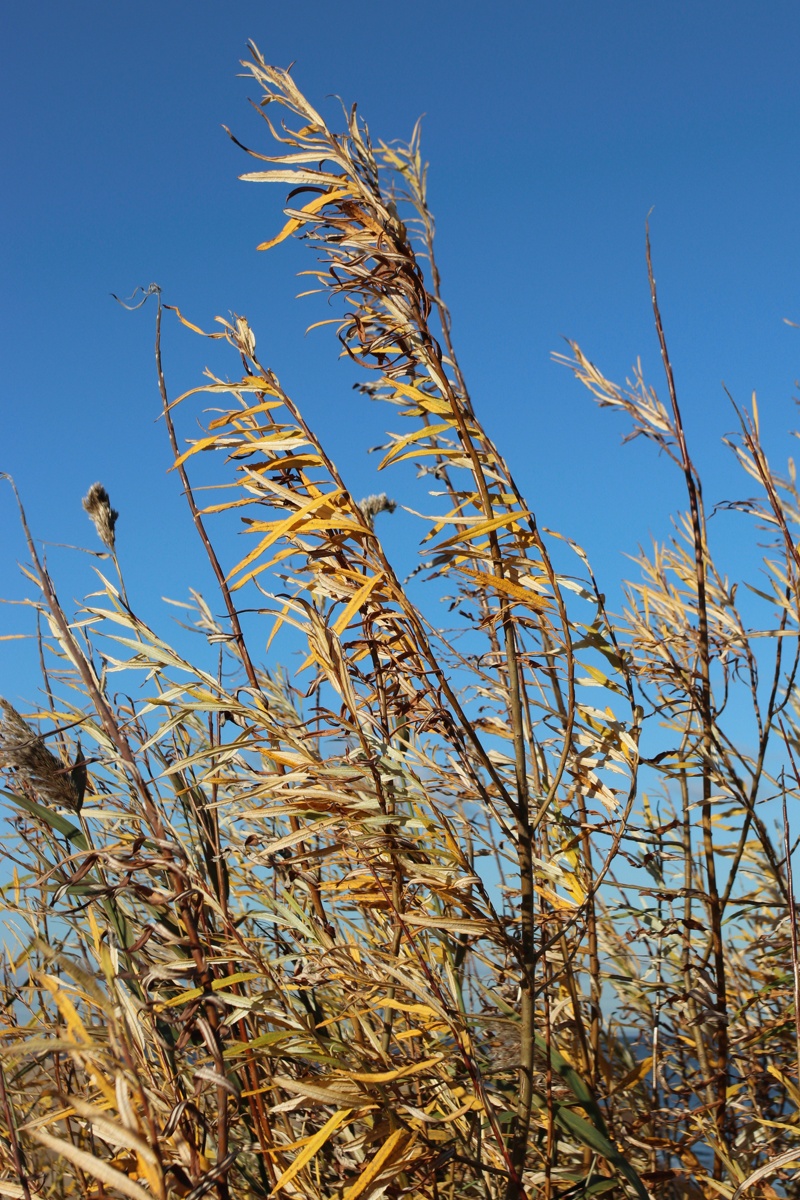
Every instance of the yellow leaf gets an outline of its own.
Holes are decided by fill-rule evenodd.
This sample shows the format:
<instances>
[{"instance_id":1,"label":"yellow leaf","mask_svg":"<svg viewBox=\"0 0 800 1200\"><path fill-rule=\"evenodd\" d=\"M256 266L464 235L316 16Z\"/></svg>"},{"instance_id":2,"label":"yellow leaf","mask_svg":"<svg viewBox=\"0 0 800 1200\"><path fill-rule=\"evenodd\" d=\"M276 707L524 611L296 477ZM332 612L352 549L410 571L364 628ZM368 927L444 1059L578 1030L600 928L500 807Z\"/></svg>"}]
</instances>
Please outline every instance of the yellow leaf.
<instances>
[{"instance_id":1,"label":"yellow leaf","mask_svg":"<svg viewBox=\"0 0 800 1200\"><path fill-rule=\"evenodd\" d=\"M219 440L219 435L215 434L198 440L195 442L183 453L175 460L174 467L177 468L184 464L192 455L215 446Z\"/></svg>"},{"instance_id":2,"label":"yellow leaf","mask_svg":"<svg viewBox=\"0 0 800 1200\"><path fill-rule=\"evenodd\" d=\"M396 381L393 385L396 393L409 399L424 409L438 415L452 414L452 406L442 398L436 397L424 392L413 386Z\"/></svg>"},{"instance_id":3,"label":"yellow leaf","mask_svg":"<svg viewBox=\"0 0 800 1200\"><path fill-rule=\"evenodd\" d=\"M431 928L458 934L479 935L487 933L489 929L489 922L485 920L449 918L437 916L433 917L411 914L404 914L404 919L406 923L414 927Z\"/></svg>"},{"instance_id":4,"label":"yellow leaf","mask_svg":"<svg viewBox=\"0 0 800 1200\"><path fill-rule=\"evenodd\" d=\"M92 935L95 951L99 956L103 948L102 937L102 932L93 911L93 907L89 906L86 911L88 921Z\"/></svg>"},{"instance_id":5,"label":"yellow leaf","mask_svg":"<svg viewBox=\"0 0 800 1200\"><path fill-rule=\"evenodd\" d=\"M347 627L354 614L363 604L371 592L382 579L381 575L376 575L364 583L354 594L343 611L337 619L333 627L334 634L341 635Z\"/></svg>"},{"instance_id":6,"label":"yellow leaf","mask_svg":"<svg viewBox=\"0 0 800 1200\"><path fill-rule=\"evenodd\" d=\"M58 1008L67 1026L68 1033L77 1040L85 1044L92 1045L92 1040L71 1000L67 995L56 977L43 974L42 980L46 988L52 994Z\"/></svg>"},{"instance_id":7,"label":"yellow leaf","mask_svg":"<svg viewBox=\"0 0 800 1200\"><path fill-rule=\"evenodd\" d=\"M316 1134L311 1137L303 1150L278 1179L270 1194L274 1194L289 1183L317 1153L335 1130L343 1123L350 1114L351 1109L343 1109L334 1114Z\"/></svg>"},{"instance_id":8,"label":"yellow leaf","mask_svg":"<svg viewBox=\"0 0 800 1200\"><path fill-rule=\"evenodd\" d=\"M370 1162L366 1166L357 1179L343 1194L342 1200L354 1200L366 1190L379 1174L400 1157L400 1153L405 1147L408 1136L405 1130L401 1128L393 1132Z\"/></svg>"},{"instance_id":9,"label":"yellow leaf","mask_svg":"<svg viewBox=\"0 0 800 1200\"><path fill-rule=\"evenodd\" d=\"M430 1006L422 1003L407 1003L388 998L383 998L373 1007L373 1011L378 1010L392 1009L402 1013L420 1018L420 1023L426 1028L439 1029L445 1027L442 1020L446 1020L443 1013L438 1012Z\"/></svg>"},{"instance_id":10,"label":"yellow leaf","mask_svg":"<svg viewBox=\"0 0 800 1200\"><path fill-rule=\"evenodd\" d=\"M286 517L275 522L267 536L234 567L228 574L227 578L230 579L259 557L263 550L267 548L294 526L302 523L305 517L328 502L332 503L342 493L341 489L337 488L330 492L315 496Z\"/></svg>"},{"instance_id":11,"label":"yellow leaf","mask_svg":"<svg viewBox=\"0 0 800 1200\"><path fill-rule=\"evenodd\" d=\"M461 541L470 540L507 525L511 527L531 514L526 510L512 511L483 521L454 535L439 544L435 549L440 550Z\"/></svg>"},{"instance_id":12,"label":"yellow leaf","mask_svg":"<svg viewBox=\"0 0 800 1200\"><path fill-rule=\"evenodd\" d=\"M772 1064L768 1064L767 1071L782 1083L795 1105L800 1109L800 1090L797 1085L791 1079Z\"/></svg>"},{"instance_id":13,"label":"yellow leaf","mask_svg":"<svg viewBox=\"0 0 800 1200\"><path fill-rule=\"evenodd\" d=\"M465 457L463 449L459 447L448 447L436 446L417 446L396 456L393 461L401 462L410 458L419 458L427 456L436 456L452 460L454 465L469 466L468 461Z\"/></svg>"},{"instance_id":14,"label":"yellow leaf","mask_svg":"<svg viewBox=\"0 0 800 1200\"><path fill-rule=\"evenodd\" d=\"M154 1011L160 1012L168 1008L175 1007L189 1002L202 996L205 993L203 988L196 987L185 991L167 1001L155 1004Z\"/></svg>"},{"instance_id":15,"label":"yellow leaf","mask_svg":"<svg viewBox=\"0 0 800 1200\"><path fill-rule=\"evenodd\" d=\"M361 1083L387 1083L430 1069L443 1060L444 1055L438 1055L421 1062L413 1063L405 1067L388 1071L371 1073L367 1072L345 1072L347 1078Z\"/></svg>"},{"instance_id":16,"label":"yellow leaf","mask_svg":"<svg viewBox=\"0 0 800 1200\"><path fill-rule=\"evenodd\" d=\"M561 896L550 888L540 885L536 885L534 889L536 893L540 895L558 911L567 910L574 913L575 906L574 902Z\"/></svg>"},{"instance_id":17,"label":"yellow leaf","mask_svg":"<svg viewBox=\"0 0 800 1200\"><path fill-rule=\"evenodd\" d=\"M279 399L268 401L243 409L232 409L208 423L208 430L217 430L231 424L241 429L240 422L258 413L281 407L284 402ZM258 383L258 391L275 395L275 390L266 379L259 377L253 377L252 382L248 376L248 383Z\"/></svg>"},{"instance_id":18,"label":"yellow leaf","mask_svg":"<svg viewBox=\"0 0 800 1200\"><path fill-rule=\"evenodd\" d=\"M225 336L223 333L215 332L206 332L183 316L181 312L176 306L170 305L165 305L165 308L175 313L178 319L185 327L202 336L211 339L219 339Z\"/></svg>"},{"instance_id":19,"label":"yellow leaf","mask_svg":"<svg viewBox=\"0 0 800 1200\"><path fill-rule=\"evenodd\" d=\"M160 1012L168 1008L178 1006L198 998L205 994L205 989L200 987L194 987L183 992L167 1001L154 1005L154 1011ZM215 992L240 982L247 982L263 977L257 972L238 972L230 976L224 976L213 981L210 989Z\"/></svg>"},{"instance_id":20,"label":"yellow leaf","mask_svg":"<svg viewBox=\"0 0 800 1200\"><path fill-rule=\"evenodd\" d=\"M317 196L299 211L310 216L316 214L327 204L354 193L349 188L339 188ZM306 223L303 219L291 217L277 236L257 246L257 250L262 251L269 250L286 239L294 232Z\"/></svg>"},{"instance_id":21,"label":"yellow leaf","mask_svg":"<svg viewBox=\"0 0 800 1200\"><path fill-rule=\"evenodd\" d=\"M786 1130L791 1132L796 1135L798 1130L797 1124L770 1120L754 1116L753 1120L758 1123L768 1127Z\"/></svg>"},{"instance_id":22,"label":"yellow leaf","mask_svg":"<svg viewBox=\"0 0 800 1200\"><path fill-rule=\"evenodd\" d=\"M502 593L521 601L536 611L542 611L549 606L546 598L519 584L486 572L481 572L463 566L459 568L461 572L473 578L483 586L489 586Z\"/></svg>"},{"instance_id":23,"label":"yellow leaf","mask_svg":"<svg viewBox=\"0 0 800 1200\"><path fill-rule=\"evenodd\" d=\"M344 1087L344 1080L341 1087L330 1087L312 1083L304 1080L297 1080L287 1076L275 1075L273 1079L273 1085L298 1095L327 1104L336 1104L342 1106L342 1110L350 1111L354 1108L368 1106L368 1099L356 1089Z\"/></svg>"},{"instance_id":24,"label":"yellow leaf","mask_svg":"<svg viewBox=\"0 0 800 1200\"><path fill-rule=\"evenodd\" d=\"M382 469L394 459L401 450L413 443L428 437L433 437L442 432L452 429L451 423L433 425L424 425L394 442L379 464L378 469Z\"/></svg>"},{"instance_id":25,"label":"yellow leaf","mask_svg":"<svg viewBox=\"0 0 800 1200\"><path fill-rule=\"evenodd\" d=\"M650 1071L652 1066L653 1060L652 1056L648 1056L635 1065L631 1070L627 1072L616 1086L612 1088L610 1094L616 1094L627 1090L634 1085L642 1080Z\"/></svg>"}]
</instances>

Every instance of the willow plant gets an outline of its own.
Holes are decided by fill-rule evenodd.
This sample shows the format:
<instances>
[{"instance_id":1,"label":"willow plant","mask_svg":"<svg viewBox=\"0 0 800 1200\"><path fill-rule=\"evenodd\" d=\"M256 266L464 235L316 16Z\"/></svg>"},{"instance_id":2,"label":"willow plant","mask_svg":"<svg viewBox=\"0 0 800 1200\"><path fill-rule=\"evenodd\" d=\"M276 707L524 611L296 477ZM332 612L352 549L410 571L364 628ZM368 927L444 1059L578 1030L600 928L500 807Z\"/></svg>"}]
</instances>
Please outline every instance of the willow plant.
<instances>
[{"instance_id":1,"label":"willow plant","mask_svg":"<svg viewBox=\"0 0 800 1200\"><path fill-rule=\"evenodd\" d=\"M545 1200L601 1195L734 1197L757 1185L765 1196L792 1174L797 1116L796 943L788 841L772 833L763 803L797 796L797 489L768 468L754 414L743 414L735 453L764 496L739 506L777 533L759 598L770 617L751 630L711 556L699 476L689 453L650 271L670 404L642 383L617 389L573 346L569 364L602 404L622 411L674 461L686 481L688 516L642 562L623 617L613 620L581 548L543 529L481 422L458 363L436 262L418 128L407 145L374 143L353 108L336 131L253 45L245 68L261 90L265 150L243 147L259 167L242 178L289 188L285 227L259 249L296 236L314 252L313 283L332 300L337 341L361 370L364 396L389 405L396 420L380 468L411 461L437 485L422 539L429 592L448 595L451 628L423 604L424 580L400 581L380 537L394 504L385 494L360 501L268 364L243 316L204 332L151 288L161 408L192 519L219 586L218 602L192 592L192 621L203 642L192 660L141 621L124 585L109 492L95 483L84 501L112 568L80 611L67 615L20 506L41 633L44 706L22 714L3 701L0 743L10 823L5 842L6 954L0 1034L0 1195L24 1197L254 1197ZM185 395L170 396L161 361L163 317L213 342L219 365ZM229 564L213 518L236 511L250 540L246 554ZM217 455L219 494L198 502L190 474L198 453ZM757 732L755 751L725 725L748 695ZM212 404L202 436L185 441L175 423L196 404ZM300 644L303 662L291 678L274 663Z\"/></svg>"}]
</instances>

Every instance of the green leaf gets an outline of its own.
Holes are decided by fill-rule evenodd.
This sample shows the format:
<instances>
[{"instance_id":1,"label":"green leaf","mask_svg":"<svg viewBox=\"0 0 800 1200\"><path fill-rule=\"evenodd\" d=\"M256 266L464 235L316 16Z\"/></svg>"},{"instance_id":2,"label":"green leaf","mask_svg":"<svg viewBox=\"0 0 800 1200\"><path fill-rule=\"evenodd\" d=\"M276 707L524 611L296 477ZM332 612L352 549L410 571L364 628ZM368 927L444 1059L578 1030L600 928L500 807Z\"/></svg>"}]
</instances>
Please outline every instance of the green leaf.
<instances>
[{"instance_id":1,"label":"green leaf","mask_svg":"<svg viewBox=\"0 0 800 1200\"><path fill-rule=\"evenodd\" d=\"M80 849L88 850L88 844L84 835L81 830L65 817L26 797L0 789L0 794L33 816L43 821L55 831L63 836Z\"/></svg>"},{"instance_id":2,"label":"green leaf","mask_svg":"<svg viewBox=\"0 0 800 1200\"><path fill-rule=\"evenodd\" d=\"M650 1200L649 1194L637 1173L611 1141L594 1126L567 1106L554 1104L554 1122L564 1131L600 1155L622 1176L630 1183L640 1200ZM546 1101L537 1095L534 1099L537 1109L546 1110Z\"/></svg>"}]
</instances>

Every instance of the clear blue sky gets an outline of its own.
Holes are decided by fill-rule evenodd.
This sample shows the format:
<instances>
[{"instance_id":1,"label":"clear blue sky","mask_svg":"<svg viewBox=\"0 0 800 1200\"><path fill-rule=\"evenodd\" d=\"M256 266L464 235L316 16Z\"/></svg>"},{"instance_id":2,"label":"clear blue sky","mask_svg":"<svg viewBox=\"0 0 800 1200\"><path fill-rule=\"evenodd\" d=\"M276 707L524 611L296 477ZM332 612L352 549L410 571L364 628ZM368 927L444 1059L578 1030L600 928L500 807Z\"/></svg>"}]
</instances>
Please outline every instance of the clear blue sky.
<instances>
[{"instance_id":1,"label":"clear blue sky","mask_svg":"<svg viewBox=\"0 0 800 1200\"><path fill-rule=\"evenodd\" d=\"M135 607L155 621L160 593L183 599L190 583L213 593L169 461L152 366L152 311L126 314L109 298L155 280L190 317L207 326L216 314L245 313L259 336L259 350L329 443L355 494L386 489L402 503L423 505L412 471L378 478L364 448L380 441L392 415L355 396L331 333L303 331L324 313L313 300L295 301L297 271L310 263L296 244L259 256L254 246L280 227L282 192L236 181L250 164L220 130L223 122L246 140L261 136L246 104L255 87L236 75L249 37L279 66L295 61L294 77L316 105L333 92L359 105L377 138L406 137L421 113L445 292L453 312L456 342L477 405L541 520L584 543L610 593L637 541L667 532L667 514L682 498L669 469L646 445L620 447L621 426L549 358L571 336L612 378L623 377L638 354L651 380L661 385L644 268L644 224L649 209L660 295L691 444L707 475L708 501L747 494L716 441L734 423L720 380L743 402L757 388L764 427L777 459L789 452L800 337L782 318L800 319L800 72L800 9L795 0L646 3L642 0L529 0L513 3L432 0L370 5L140 0L132 4L30 0L4 8L2 23L3 183L3 366L0 405L0 468L15 475L37 537L97 546L79 501L94 479L103 480L121 514L118 543ZM0 493L0 595L22 597L13 562L26 557L9 493ZM210 355L207 345L168 329L164 351L174 391L195 381ZM12 700L33 692L32 646L0 642L0 690ZM89 561L53 547L48 557L67 601L92 587ZM397 513L383 528L403 567L411 560L412 519ZM4 610L5 628L24 628L21 611Z\"/></svg>"}]
</instances>

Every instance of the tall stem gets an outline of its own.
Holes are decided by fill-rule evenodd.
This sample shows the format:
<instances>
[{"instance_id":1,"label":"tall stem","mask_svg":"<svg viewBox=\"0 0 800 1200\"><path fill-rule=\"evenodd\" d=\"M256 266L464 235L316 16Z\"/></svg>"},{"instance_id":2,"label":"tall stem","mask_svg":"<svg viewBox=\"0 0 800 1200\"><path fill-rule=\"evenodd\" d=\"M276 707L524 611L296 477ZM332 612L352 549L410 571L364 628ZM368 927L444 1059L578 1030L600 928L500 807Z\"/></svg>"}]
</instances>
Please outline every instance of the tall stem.
<instances>
[{"instance_id":1,"label":"tall stem","mask_svg":"<svg viewBox=\"0 0 800 1200\"><path fill-rule=\"evenodd\" d=\"M722 904L718 886L712 824L712 800L713 718L710 673L710 648L706 577L706 530L699 481L687 447L671 362L669 356L657 297L648 228L646 240L646 257L653 312L672 409L674 428L689 502L694 554L698 620L697 637L697 672L699 676L698 704L701 730L702 784L701 809L701 831L706 872L707 900L711 931L711 947L715 971L716 1047L716 1098L715 1123L720 1144L725 1145L727 1118L727 1092L729 1081L729 1053L727 1027L727 988L722 933ZM721 1156L715 1152L714 1170L715 1178L721 1178L723 1164Z\"/></svg>"}]
</instances>

